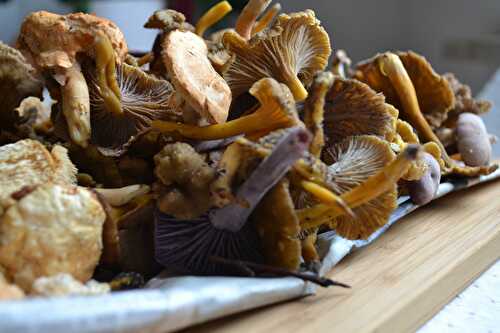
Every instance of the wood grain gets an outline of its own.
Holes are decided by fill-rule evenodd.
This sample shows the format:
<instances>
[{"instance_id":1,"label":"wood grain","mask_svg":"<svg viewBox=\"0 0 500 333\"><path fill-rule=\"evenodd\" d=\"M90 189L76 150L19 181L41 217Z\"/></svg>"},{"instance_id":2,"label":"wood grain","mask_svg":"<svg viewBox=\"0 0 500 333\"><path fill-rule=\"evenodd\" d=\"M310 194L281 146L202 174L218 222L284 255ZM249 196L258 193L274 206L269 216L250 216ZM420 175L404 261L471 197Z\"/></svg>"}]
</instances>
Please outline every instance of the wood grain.
<instances>
[{"instance_id":1,"label":"wood grain","mask_svg":"<svg viewBox=\"0 0 500 333\"><path fill-rule=\"evenodd\" d=\"M351 254L329 273L334 279L353 285L351 291L338 288L320 289L316 295L298 300L251 311L189 329L184 332L312 332L399 332L414 331L429 319L482 272L500 258L500 181L495 181L466 190L454 193L435 201L404 218L372 244Z\"/></svg>"}]
</instances>

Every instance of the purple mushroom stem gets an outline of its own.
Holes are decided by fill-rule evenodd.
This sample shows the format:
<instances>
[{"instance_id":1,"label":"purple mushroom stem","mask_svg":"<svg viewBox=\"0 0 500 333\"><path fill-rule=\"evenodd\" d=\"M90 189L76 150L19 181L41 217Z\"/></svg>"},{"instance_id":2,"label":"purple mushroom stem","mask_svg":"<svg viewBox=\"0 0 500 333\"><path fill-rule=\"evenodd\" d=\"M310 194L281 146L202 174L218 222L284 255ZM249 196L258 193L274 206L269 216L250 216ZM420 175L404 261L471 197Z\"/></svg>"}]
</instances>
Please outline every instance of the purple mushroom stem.
<instances>
[{"instance_id":1,"label":"purple mushroom stem","mask_svg":"<svg viewBox=\"0 0 500 333\"><path fill-rule=\"evenodd\" d=\"M301 127L297 127L288 131L280 141L275 146L271 154L264 159L252 173L248 179L239 187L236 193L237 202L247 202L245 206L237 204L231 204L219 209L211 211L209 214L210 221L215 228L235 232L239 231L244 225L252 212L263 197L286 173L297 160L302 157L310 142L311 137L307 130Z\"/></svg>"}]
</instances>

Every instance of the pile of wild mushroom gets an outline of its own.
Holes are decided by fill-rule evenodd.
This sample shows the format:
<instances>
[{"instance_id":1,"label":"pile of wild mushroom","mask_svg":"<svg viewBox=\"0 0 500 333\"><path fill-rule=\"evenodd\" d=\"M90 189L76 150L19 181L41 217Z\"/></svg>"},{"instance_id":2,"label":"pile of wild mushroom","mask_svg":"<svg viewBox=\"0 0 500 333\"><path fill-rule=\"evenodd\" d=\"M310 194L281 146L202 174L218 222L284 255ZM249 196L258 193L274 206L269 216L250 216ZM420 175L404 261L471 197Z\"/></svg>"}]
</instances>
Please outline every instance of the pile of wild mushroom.
<instances>
[{"instance_id":1,"label":"pile of wild mushroom","mask_svg":"<svg viewBox=\"0 0 500 333\"><path fill-rule=\"evenodd\" d=\"M232 27L207 34L211 27L233 9L226 0L213 7L194 25L187 23L183 14L172 10L158 10L144 26L159 31L151 51L140 58L130 55L122 31L110 20L81 13L61 15L40 11L25 17L15 48L0 43L0 267L0 299L17 299L29 295L49 296L73 294L95 294L139 287L165 267L171 274L296 276L325 286L342 284L317 276L319 257L315 245L318 234L330 230L350 240L365 239L387 223L399 196L407 195L420 206L434 198L442 177L470 177L489 174L498 167L491 163L491 139L479 115L490 110L490 103L473 99L470 89L451 74L438 75L424 57L412 52L385 52L353 66L345 51L335 50L331 67L327 66L332 52L330 39L312 10L282 15L279 3L269 7L271 0L250 0ZM40 101L46 88L53 104Z\"/></svg>"}]
</instances>

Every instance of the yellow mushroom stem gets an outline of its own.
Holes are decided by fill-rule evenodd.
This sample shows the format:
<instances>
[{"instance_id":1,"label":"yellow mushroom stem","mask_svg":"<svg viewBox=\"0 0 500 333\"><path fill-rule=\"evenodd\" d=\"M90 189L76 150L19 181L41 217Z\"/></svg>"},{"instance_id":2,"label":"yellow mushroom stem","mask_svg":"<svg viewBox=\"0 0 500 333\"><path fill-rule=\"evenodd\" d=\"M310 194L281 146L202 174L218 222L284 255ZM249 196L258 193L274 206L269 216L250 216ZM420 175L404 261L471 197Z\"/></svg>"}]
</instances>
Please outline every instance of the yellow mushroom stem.
<instances>
[{"instance_id":1,"label":"yellow mushroom stem","mask_svg":"<svg viewBox=\"0 0 500 333\"><path fill-rule=\"evenodd\" d=\"M152 128L158 130L163 133L178 134L185 138L200 140L214 140L227 138L238 135L259 132L269 132L277 129L290 127L295 125L297 121L293 116L281 108L279 104L275 103L271 103L271 105L261 105L254 113L223 123L210 125L202 127L193 125L157 120L152 122Z\"/></svg>"},{"instance_id":2,"label":"yellow mushroom stem","mask_svg":"<svg viewBox=\"0 0 500 333\"><path fill-rule=\"evenodd\" d=\"M410 122L412 126L416 129L425 142L431 141L436 143L441 150L441 154L443 159L447 164L452 162L440 140L434 132L423 115L420 109L415 89L411 80L403 64L398 56L392 53L385 53L379 60L379 67L382 74L388 77L397 93L403 108L403 112Z\"/></svg>"},{"instance_id":3,"label":"yellow mushroom stem","mask_svg":"<svg viewBox=\"0 0 500 333\"><path fill-rule=\"evenodd\" d=\"M215 180L211 186L212 196L214 197L216 206L221 207L229 203L235 199L232 193L232 187L234 178L241 163L241 147L239 143L234 142L227 147L219 161L218 168L221 172L219 177Z\"/></svg>"},{"instance_id":4,"label":"yellow mushroom stem","mask_svg":"<svg viewBox=\"0 0 500 333\"><path fill-rule=\"evenodd\" d=\"M65 73L66 83L61 87L62 107L62 111L68 126L68 131L71 138L75 143L84 148L87 147L91 132L90 117L90 104L88 87L85 79L78 64L66 70Z\"/></svg>"},{"instance_id":5,"label":"yellow mushroom stem","mask_svg":"<svg viewBox=\"0 0 500 333\"><path fill-rule=\"evenodd\" d=\"M420 145L408 145L402 153L395 159L381 170L372 176L368 178L361 184L340 196L347 206L353 209L362 205L374 199L393 188L401 177L407 172L413 161L417 159L421 151ZM308 229L317 228L327 221L344 214L344 212L338 209L335 205L331 205L322 203L310 208L301 209L296 212L303 230Z\"/></svg>"},{"instance_id":6,"label":"yellow mushroom stem","mask_svg":"<svg viewBox=\"0 0 500 333\"><path fill-rule=\"evenodd\" d=\"M146 64L151 62L154 58L154 56L153 52L149 52L147 53L141 57L137 59L137 66L140 67L141 67Z\"/></svg>"},{"instance_id":7,"label":"yellow mushroom stem","mask_svg":"<svg viewBox=\"0 0 500 333\"><path fill-rule=\"evenodd\" d=\"M252 34L252 30L259 15L265 10L272 0L249 0L247 4L243 9L239 16L235 25L235 30L240 36L246 40L250 39Z\"/></svg>"},{"instance_id":8,"label":"yellow mushroom stem","mask_svg":"<svg viewBox=\"0 0 500 333\"><path fill-rule=\"evenodd\" d=\"M230 12L232 11L232 7L228 1L221 1L209 9L198 21L195 28L195 33L202 37L206 30L215 24L219 21Z\"/></svg>"},{"instance_id":9,"label":"yellow mushroom stem","mask_svg":"<svg viewBox=\"0 0 500 333\"><path fill-rule=\"evenodd\" d=\"M301 187L305 191L311 194L315 199L332 207L336 207L336 209L350 216L354 217L354 214L347 204L337 195L328 189L326 184L324 178L309 171L309 167L307 163L304 159L298 159L292 167L292 171L296 172L300 181L296 181L296 185ZM263 158L269 156L273 150L260 146L256 146L254 142L244 138L239 138L234 142L243 145L251 146L253 151L258 154Z\"/></svg>"},{"instance_id":10,"label":"yellow mushroom stem","mask_svg":"<svg viewBox=\"0 0 500 333\"><path fill-rule=\"evenodd\" d=\"M260 32L266 28L272 21L277 14L281 11L281 5L278 3L276 3L267 11L262 15L261 19L256 22L253 27L251 32L252 36Z\"/></svg>"},{"instance_id":11,"label":"yellow mushroom stem","mask_svg":"<svg viewBox=\"0 0 500 333\"><path fill-rule=\"evenodd\" d=\"M116 77L116 65L114 51L111 43L105 34L100 34L96 37L94 45L95 49L97 82L99 89L103 99L106 110L117 115L123 114L121 106L121 95L119 86Z\"/></svg>"},{"instance_id":12,"label":"yellow mushroom stem","mask_svg":"<svg viewBox=\"0 0 500 333\"><path fill-rule=\"evenodd\" d=\"M308 93L307 91L300 80L295 73L284 73L285 77L284 78L284 82L288 87L292 93L296 102L299 102L304 100L308 97Z\"/></svg>"}]
</instances>

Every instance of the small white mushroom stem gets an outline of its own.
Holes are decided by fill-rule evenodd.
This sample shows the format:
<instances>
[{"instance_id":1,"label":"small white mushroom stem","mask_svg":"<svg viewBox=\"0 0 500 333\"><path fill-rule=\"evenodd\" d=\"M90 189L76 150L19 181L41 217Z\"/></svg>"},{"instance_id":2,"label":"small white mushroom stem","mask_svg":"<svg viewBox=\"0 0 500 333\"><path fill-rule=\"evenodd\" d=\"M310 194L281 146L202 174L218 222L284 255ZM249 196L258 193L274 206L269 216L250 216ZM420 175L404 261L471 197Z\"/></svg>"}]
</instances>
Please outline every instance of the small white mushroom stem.
<instances>
[{"instance_id":1,"label":"small white mushroom stem","mask_svg":"<svg viewBox=\"0 0 500 333\"><path fill-rule=\"evenodd\" d=\"M78 64L77 64L66 70L64 74L66 79L64 85L61 89L62 101L62 111L68 126L68 131L71 138L75 143L82 147L87 147L91 132L90 117L90 106L88 86L84 77Z\"/></svg>"},{"instance_id":2,"label":"small white mushroom stem","mask_svg":"<svg viewBox=\"0 0 500 333\"><path fill-rule=\"evenodd\" d=\"M235 27L236 32L243 38L246 40L250 39L252 34L252 30L258 17L268 6L272 0L249 0L247 4L243 9L240 15L237 20Z\"/></svg>"},{"instance_id":3,"label":"small white mushroom stem","mask_svg":"<svg viewBox=\"0 0 500 333\"><path fill-rule=\"evenodd\" d=\"M103 199L112 206L121 206L126 204L135 198L142 195L147 194L150 190L150 186L143 184L134 184L136 185L124 186L126 187L111 189L95 188L95 191L100 194Z\"/></svg>"}]
</instances>

